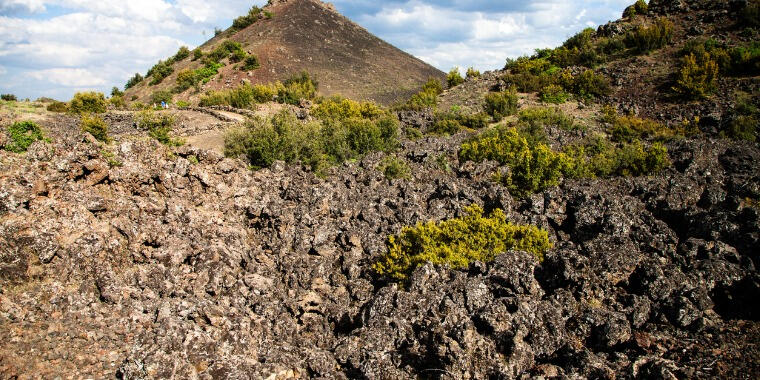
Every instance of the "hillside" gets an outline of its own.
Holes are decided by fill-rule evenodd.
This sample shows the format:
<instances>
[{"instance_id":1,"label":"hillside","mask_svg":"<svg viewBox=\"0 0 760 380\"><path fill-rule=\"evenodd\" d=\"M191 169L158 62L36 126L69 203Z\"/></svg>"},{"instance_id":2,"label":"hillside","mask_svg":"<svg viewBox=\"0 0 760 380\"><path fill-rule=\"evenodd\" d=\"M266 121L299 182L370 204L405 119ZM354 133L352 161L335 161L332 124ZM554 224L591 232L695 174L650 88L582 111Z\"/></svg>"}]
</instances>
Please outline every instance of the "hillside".
<instances>
[{"instance_id":1,"label":"hillside","mask_svg":"<svg viewBox=\"0 0 760 380\"><path fill-rule=\"evenodd\" d=\"M42 111L45 105L1 102L0 156L0 378L40 378L383 379L753 379L760 377L760 255L760 110L759 1L656 0L636 3L620 20L581 32L559 47L507 62L505 69L474 75L449 88L430 81L405 103L392 108L338 99L322 99L309 106L266 102L246 110L227 106L185 108L158 112L115 110L100 113L108 133L99 141L90 116ZM67 107L74 110L84 102L73 99Z\"/></svg>"},{"instance_id":2,"label":"hillside","mask_svg":"<svg viewBox=\"0 0 760 380\"><path fill-rule=\"evenodd\" d=\"M175 95L175 100L190 100L196 103L200 94L209 90L217 90L238 86L244 79L258 85L286 79L305 70L317 78L321 95L329 96L337 94L359 100L371 100L384 104L389 104L408 97L430 77L443 78L443 73L418 59L388 44L341 15L330 6L317 0L276 0L263 9L271 18L263 17L240 31L232 27L203 44L199 49L206 53L211 52L226 41L238 42L247 53L257 57L261 67L250 70L242 70L227 57L219 61L225 65L208 83L196 89L192 88ZM154 91L173 90L176 85L178 72L188 69L197 69L203 67L202 60L195 60L190 56L173 64L174 71L159 84L150 87L150 77L126 93L126 100L136 96L138 101L148 103Z\"/></svg>"}]
</instances>

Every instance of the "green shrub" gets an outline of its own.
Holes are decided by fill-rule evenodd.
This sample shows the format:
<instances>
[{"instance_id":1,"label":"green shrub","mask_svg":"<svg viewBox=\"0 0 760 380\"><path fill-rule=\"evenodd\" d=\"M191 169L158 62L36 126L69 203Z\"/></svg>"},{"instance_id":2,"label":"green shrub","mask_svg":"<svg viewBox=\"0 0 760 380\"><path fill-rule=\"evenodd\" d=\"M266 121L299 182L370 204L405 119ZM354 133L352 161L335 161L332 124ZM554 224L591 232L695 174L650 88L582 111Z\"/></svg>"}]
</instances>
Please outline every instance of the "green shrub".
<instances>
[{"instance_id":1,"label":"green shrub","mask_svg":"<svg viewBox=\"0 0 760 380\"><path fill-rule=\"evenodd\" d=\"M54 101L47 106L47 111L59 113L65 113L69 111L67 103L64 102Z\"/></svg>"},{"instance_id":2,"label":"green shrub","mask_svg":"<svg viewBox=\"0 0 760 380\"><path fill-rule=\"evenodd\" d=\"M197 48L192 51L192 55L193 55L192 61L196 61L202 58L203 58L204 54L202 50L199 48Z\"/></svg>"},{"instance_id":3,"label":"green shrub","mask_svg":"<svg viewBox=\"0 0 760 380\"><path fill-rule=\"evenodd\" d=\"M293 76L286 80L278 90L278 102L286 104L297 105L303 100L312 100L315 98L318 87L318 83L308 72L304 71L299 74Z\"/></svg>"},{"instance_id":4,"label":"green shrub","mask_svg":"<svg viewBox=\"0 0 760 380\"><path fill-rule=\"evenodd\" d=\"M638 53L646 53L663 47L671 42L673 35L673 23L664 17L660 17L652 26L640 26L626 35L626 45Z\"/></svg>"},{"instance_id":5,"label":"green shrub","mask_svg":"<svg viewBox=\"0 0 760 380\"><path fill-rule=\"evenodd\" d=\"M407 163L402 159L392 156L388 156L381 161L377 168L379 171L383 173L386 179L391 180L405 178L410 178L411 171Z\"/></svg>"},{"instance_id":6,"label":"green shrub","mask_svg":"<svg viewBox=\"0 0 760 380\"><path fill-rule=\"evenodd\" d=\"M118 87L113 87L111 91L111 97L123 97L124 93L125 92L121 91Z\"/></svg>"},{"instance_id":7,"label":"green shrub","mask_svg":"<svg viewBox=\"0 0 760 380\"><path fill-rule=\"evenodd\" d=\"M157 113L149 109L140 112L137 117L137 127L148 131L150 137L155 139L161 143L168 146L177 146L182 145L183 142L179 139L174 139L170 137L170 134L176 121L175 117L173 115L165 113Z\"/></svg>"},{"instance_id":8,"label":"green shrub","mask_svg":"<svg viewBox=\"0 0 760 380\"><path fill-rule=\"evenodd\" d=\"M1 96L0 94L0 99L4 101L18 101L17 97L15 95L11 94L2 94Z\"/></svg>"},{"instance_id":9,"label":"green shrub","mask_svg":"<svg viewBox=\"0 0 760 380\"><path fill-rule=\"evenodd\" d=\"M543 127L548 126L555 126L564 130L574 130L580 128L575 125L573 117L567 115L557 108L549 107L541 107L539 108L530 108L520 111L518 120L523 123L537 124Z\"/></svg>"},{"instance_id":10,"label":"green shrub","mask_svg":"<svg viewBox=\"0 0 760 380\"><path fill-rule=\"evenodd\" d=\"M485 98L485 112L489 115L497 122L508 116L513 115L517 112L518 100L516 90L513 88L506 91L489 93Z\"/></svg>"},{"instance_id":11,"label":"green shrub","mask_svg":"<svg viewBox=\"0 0 760 380\"><path fill-rule=\"evenodd\" d=\"M539 96L542 102L548 103L559 104L565 103L569 98L569 94L565 92L563 87L555 84L554 84L543 87L539 93Z\"/></svg>"},{"instance_id":12,"label":"green shrub","mask_svg":"<svg viewBox=\"0 0 760 380\"><path fill-rule=\"evenodd\" d=\"M80 128L83 132L88 133L98 140L106 143L110 141L108 134L108 126L105 121L101 118L97 116L87 114L83 114L81 118Z\"/></svg>"},{"instance_id":13,"label":"green shrub","mask_svg":"<svg viewBox=\"0 0 760 380\"><path fill-rule=\"evenodd\" d=\"M253 6L246 15L239 17L233 20L232 28L236 30L240 30L245 28L251 25L257 21L265 17L271 18L271 13L267 16L265 16L261 8Z\"/></svg>"},{"instance_id":14,"label":"green shrub","mask_svg":"<svg viewBox=\"0 0 760 380\"><path fill-rule=\"evenodd\" d=\"M428 133L435 135L442 135L446 136L455 134L461 131L463 127L458 120L454 119L442 119L434 122L432 126L428 129Z\"/></svg>"},{"instance_id":15,"label":"green shrub","mask_svg":"<svg viewBox=\"0 0 760 380\"><path fill-rule=\"evenodd\" d=\"M481 75L480 71L477 70L472 67L469 67L467 70L466 75L467 79L472 79L479 78Z\"/></svg>"},{"instance_id":16,"label":"green shrub","mask_svg":"<svg viewBox=\"0 0 760 380\"><path fill-rule=\"evenodd\" d=\"M18 153L26 152L30 145L37 141L46 141L43 133L40 127L35 122L29 121L20 121L22 122L17 122L7 127L7 132L10 140L2 147L7 151Z\"/></svg>"},{"instance_id":17,"label":"green shrub","mask_svg":"<svg viewBox=\"0 0 760 380\"><path fill-rule=\"evenodd\" d=\"M190 107L190 103L186 101L182 100L180 100L176 102L176 106L181 109L185 109L189 107Z\"/></svg>"},{"instance_id":18,"label":"green shrub","mask_svg":"<svg viewBox=\"0 0 760 380\"><path fill-rule=\"evenodd\" d=\"M209 80L218 74L218 70L223 67L223 64L210 62L203 67L193 70L187 69L177 74L177 83L174 92L180 93L192 87L197 87L201 83L208 83Z\"/></svg>"},{"instance_id":19,"label":"green shrub","mask_svg":"<svg viewBox=\"0 0 760 380\"><path fill-rule=\"evenodd\" d=\"M755 76L760 75L760 42L756 41L747 46L739 46L732 49L728 54L730 57L730 68L726 70L729 74L739 76Z\"/></svg>"},{"instance_id":20,"label":"green shrub","mask_svg":"<svg viewBox=\"0 0 760 380\"><path fill-rule=\"evenodd\" d=\"M407 127L405 128L404 129L404 134L406 138L412 141L420 140L423 136L422 132L417 128L411 127Z\"/></svg>"},{"instance_id":21,"label":"green shrub","mask_svg":"<svg viewBox=\"0 0 760 380\"><path fill-rule=\"evenodd\" d=\"M165 78L171 75L174 71L174 69L169 62L160 61L151 68L148 72L146 76L153 78L149 84L150 86L154 86L161 83Z\"/></svg>"},{"instance_id":22,"label":"green shrub","mask_svg":"<svg viewBox=\"0 0 760 380\"><path fill-rule=\"evenodd\" d=\"M184 46L182 46L175 55L171 58L171 62L179 62L189 57L191 53L188 47Z\"/></svg>"},{"instance_id":23,"label":"green shrub","mask_svg":"<svg viewBox=\"0 0 760 380\"><path fill-rule=\"evenodd\" d=\"M331 120L344 121L348 119L355 118L371 119L374 120L388 115L387 111L376 104L371 102L359 102L337 96L323 101L316 106L311 112L311 115L321 120Z\"/></svg>"},{"instance_id":24,"label":"green shrub","mask_svg":"<svg viewBox=\"0 0 760 380\"><path fill-rule=\"evenodd\" d=\"M109 100L109 102L114 108L119 109L123 109L126 107L126 103L123 98L122 96L112 96Z\"/></svg>"},{"instance_id":25,"label":"green shrub","mask_svg":"<svg viewBox=\"0 0 760 380\"><path fill-rule=\"evenodd\" d=\"M527 72L514 74L506 74L500 79L505 82L509 86L513 86L519 91L525 93L530 93L537 92L547 87L557 83L557 76L552 74L544 73L537 75Z\"/></svg>"},{"instance_id":26,"label":"green shrub","mask_svg":"<svg viewBox=\"0 0 760 380\"><path fill-rule=\"evenodd\" d=\"M748 28L753 28L760 27L760 0L749 0L740 15L739 21L739 25Z\"/></svg>"},{"instance_id":27,"label":"green shrub","mask_svg":"<svg viewBox=\"0 0 760 380\"><path fill-rule=\"evenodd\" d=\"M517 225L507 222L504 212L498 208L485 218L482 207L473 205L466 208L462 217L439 222L420 223L413 227L406 227L397 235L388 237L388 250L373 267L378 274L400 282L407 281L416 268L429 262L435 265L446 265L454 269L465 269L474 261L491 262L500 254L506 253L511 250L522 250L532 254L541 262L546 252L552 248L547 231L529 225Z\"/></svg>"},{"instance_id":28,"label":"green shrub","mask_svg":"<svg viewBox=\"0 0 760 380\"><path fill-rule=\"evenodd\" d=\"M76 114L89 113L105 113L107 109L107 104L104 95L98 92L77 92L69 103L69 111Z\"/></svg>"},{"instance_id":29,"label":"green shrub","mask_svg":"<svg viewBox=\"0 0 760 380\"><path fill-rule=\"evenodd\" d=\"M125 90L127 90L135 86L144 80L144 78L141 74L137 73L134 76L128 80L125 86Z\"/></svg>"},{"instance_id":30,"label":"green shrub","mask_svg":"<svg viewBox=\"0 0 760 380\"><path fill-rule=\"evenodd\" d=\"M598 98L606 96L611 93L611 88L609 82L606 77L601 74L597 74L594 70L584 70L581 74L574 76L567 71L562 74L559 80L562 86L568 91L581 98L587 99L592 98Z\"/></svg>"},{"instance_id":31,"label":"green shrub","mask_svg":"<svg viewBox=\"0 0 760 380\"><path fill-rule=\"evenodd\" d=\"M245 59L246 53L242 49L242 45L236 41L226 40L220 44L204 58L204 64L208 66L217 63L226 58L230 58L231 62L237 59Z\"/></svg>"},{"instance_id":32,"label":"green shrub","mask_svg":"<svg viewBox=\"0 0 760 380\"><path fill-rule=\"evenodd\" d=\"M623 17L628 18L632 17L636 15L644 15L648 14L648 4L643 0L637 0L636 3L628 7L624 10Z\"/></svg>"},{"instance_id":33,"label":"green shrub","mask_svg":"<svg viewBox=\"0 0 760 380\"><path fill-rule=\"evenodd\" d=\"M760 111L756 105L752 103L752 98L747 94L739 94L736 101L737 105L734 111L733 116L724 129L720 133L722 137L750 141L758 141L758 130L757 126L760 121Z\"/></svg>"},{"instance_id":34,"label":"green shrub","mask_svg":"<svg viewBox=\"0 0 760 380\"><path fill-rule=\"evenodd\" d=\"M260 64L258 58L254 55L250 55L246 57L244 61L244 65L242 66L242 70L247 71L255 70L256 69L260 68Z\"/></svg>"},{"instance_id":35,"label":"green shrub","mask_svg":"<svg viewBox=\"0 0 760 380\"><path fill-rule=\"evenodd\" d=\"M171 92L166 90L158 90L160 91L155 91L151 96L151 102L154 104L159 104L163 102L170 104L172 101L173 96Z\"/></svg>"},{"instance_id":36,"label":"green shrub","mask_svg":"<svg viewBox=\"0 0 760 380\"><path fill-rule=\"evenodd\" d=\"M464 83L464 79L461 75L458 67L455 67L448 73L447 78L448 87L451 88L455 87L463 83Z\"/></svg>"},{"instance_id":37,"label":"green shrub","mask_svg":"<svg viewBox=\"0 0 760 380\"><path fill-rule=\"evenodd\" d=\"M681 65L677 75L677 81L673 89L676 93L690 99L703 99L709 96L715 90L719 72L718 64L712 60L709 53L705 53L699 57L690 54L682 59Z\"/></svg>"}]
</instances>

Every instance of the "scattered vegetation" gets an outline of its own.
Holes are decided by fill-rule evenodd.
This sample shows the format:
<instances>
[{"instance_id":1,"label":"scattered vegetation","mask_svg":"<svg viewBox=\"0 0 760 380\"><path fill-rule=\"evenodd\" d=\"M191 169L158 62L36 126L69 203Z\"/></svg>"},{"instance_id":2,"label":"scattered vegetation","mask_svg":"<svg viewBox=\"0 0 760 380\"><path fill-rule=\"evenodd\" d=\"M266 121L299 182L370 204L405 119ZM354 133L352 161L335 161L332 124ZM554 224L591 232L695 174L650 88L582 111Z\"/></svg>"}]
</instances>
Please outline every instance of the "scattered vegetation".
<instances>
[{"instance_id":1,"label":"scattered vegetation","mask_svg":"<svg viewBox=\"0 0 760 380\"><path fill-rule=\"evenodd\" d=\"M204 66L195 70L187 69L178 73L175 87L173 91L176 93L180 93L192 87L196 87L202 83L208 83L209 80L218 74L218 70L224 66L222 64L210 62Z\"/></svg>"},{"instance_id":2,"label":"scattered vegetation","mask_svg":"<svg viewBox=\"0 0 760 380\"><path fill-rule=\"evenodd\" d=\"M103 149L100 153L107 161L109 165L109 167L119 167L123 166L123 162L121 162L113 152L107 149Z\"/></svg>"},{"instance_id":3,"label":"scattered vegetation","mask_svg":"<svg viewBox=\"0 0 760 380\"><path fill-rule=\"evenodd\" d=\"M434 108L438 105L438 97L443 91L443 87L440 81L434 78L430 78L423 86L420 92L414 95L405 103L395 108L402 110L417 110L415 111Z\"/></svg>"},{"instance_id":4,"label":"scattered vegetation","mask_svg":"<svg viewBox=\"0 0 760 380\"><path fill-rule=\"evenodd\" d=\"M122 96L112 96L108 101L111 106L117 109L122 109L126 108L126 103L123 98Z\"/></svg>"},{"instance_id":5,"label":"scattered vegetation","mask_svg":"<svg viewBox=\"0 0 760 380\"><path fill-rule=\"evenodd\" d=\"M500 92L492 92L486 95L485 100L485 112L489 115L497 122L508 116L513 115L517 112L518 100L516 89L512 88L508 90Z\"/></svg>"},{"instance_id":6,"label":"scattered vegetation","mask_svg":"<svg viewBox=\"0 0 760 380\"><path fill-rule=\"evenodd\" d=\"M111 91L111 97L122 97L124 94L123 90L122 92L118 87L113 87Z\"/></svg>"},{"instance_id":7,"label":"scattered vegetation","mask_svg":"<svg viewBox=\"0 0 760 380\"><path fill-rule=\"evenodd\" d=\"M244 52L240 43L229 40L226 40L219 45L212 51L207 54L203 59L206 66L217 63L226 58L230 58L231 62L237 59L244 59L247 53Z\"/></svg>"},{"instance_id":8,"label":"scattered vegetation","mask_svg":"<svg viewBox=\"0 0 760 380\"><path fill-rule=\"evenodd\" d=\"M171 92L166 90L158 90L160 91L155 91L151 96L151 102L154 104L160 104L163 102L170 104L172 101L173 96Z\"/></svg>"},{"instance_id":9,"label":"scattered vegetation","mask_svg":"<svg viewBox=\"0 0 760 380\"><path fill-rule=\"evenodd\" d=\"M161 83L164 79L172 74L175 71L170 62L160 61L150 69L145 77L151 77L153 78L149 83L150 86L154 86Z\"/></svg>"},{"instance_id":10,"label":"scattered vegetation","mask_svg":"<svg viewBox=\"0 0 760 380\"><path fill-rule=\"evenodd\" d=\"M67 103L63 102L55 101L51 103L46 107L47 111L59 113L64 113L69 112L69 109Z\"/></svg>"},{"instance_id":11,"label":"scattered vegetation","mask_svg":"<svg viewBox=\"0 0 760 380\"><path fill-rule=\"evenodd\" d=\"M17 97L15 95L11 94L2 94L1 96L0 94L0 99L4 101L18 101Z\"/></svg>"},{"instance_id":12,"label":"scattered vegetation","mask_svg":"<svg viewBox=\"0 0 760 380\"><path fill-rule=\"evenodd\" d=\"M675 92L689 99L705 99L715 90L718 77L718 64L711 58L710 54L706 52L697 56L692 53L682 59L682 63L678 72L676 84L673 88Z\"/></svg>"},{"instance_id":13,"label":"scattered vegetation","mask_svg":"<svg viewBox=\"0 0 760 380\"><path fill-rule=\"evenodd\" d=\"M723 137L749 141L758 141L758 130L757 126L760 121L760 111L755 103L753 104L752 98L749 94L741 93L737 96L736 105L733 116L723 131L721 131L721 136Z\"/></svg>"},{"instance_id":14,"label":"scattered vegetation","mask_svg":"<svg viewBox=\"0 0 760 380\"><path fill-rule=\"evenodd\" d=\"M721 74L729 76L753 76L760 75L760 42L756 41L748 44L734 46L730 48L724 44L712 39L692 39L686 43L680 52L682 57L693 55L698 62L700 61L713 60L717 65Z\"/></svg>"},{"instance_id":15,"label":"scattered vegetation","mask_svg":"<svg viewBox=\"0 0 760 380\"><path fill-rule=\"evenodd\" d=\"M171 62L173 63L182 61L190 56L191 52L188 47L184 46L183 46L181 47L180 47L177 53L171 58Z\"/></svg>"},{"instance_id":16,"label":"scattered vegetation","mask_svg":"<svg viewBox=\"0 0 760 380\"><path fill-rule=\"evenodd\" d=\"M408 165L405 160L398 158L394 156L388 156L383 159L376 169L383 173L386 179L391 180L406 178L410 178L411 171Z\"/></svg>"},{"instance_id":17,"label":"scattered vegetation","mask_svg":"<svg viewBox=\"0 0 760 380\"><path fill-rule=\"evenodd\" d=\"M74 114L91 113L105 113L107 109L107 105L104 94L97 92L77 92L69 103L69 111Z\"/></svg>"},{"instance_id":18,"label":"scattered vegetation","mask_svg":"<svg viewBox=\"0 0 760 380\"><path fill-rule=\"evenodd\" d=\"M522 250L533 254L541 262L545 254L552 246L549 240L547 231L528 225L517 225L507 222L504 212L498 208L486 217L482 208L477 205L471 205L465 209L462 217L439 222L420 223L413 227L406 227L397 235L388 237L388 251L374 266L375 271L380 275L402 283L406 281L416 268L428 262L437 265L446 265L454 269L468 268L473 261L491 262L500 254L506 253L511 250Z\"/></svg>"},{"instance_id":19,"label":"scattered vegetation","mask_svg":"<svg viewBox=\"0 0 760 380\"><path fill-rule=\"evenodd\" d=\"M462 130L468 130L472 131L487 127L491 118L488 114L484 113L469 114L465 113L458 107L452 107L452 109L446 112L436 112L434 122L427 132L434 135L452 135L457 133Z\"/></svg>"},{"instance_id":20,"label":"scattered vegetation","mask_svg":"<svg viewBox=\"0 0 760 380\"><path fill-rule=\"evenodd\" d=\"M673 23L665 17L661 17L655 21L654 25L646 26L640 26L626 35L626 43L628 47L632 48L638 53L646 53L663 47L671 42L673 35Z\"/></svg>"},{"instance_id":21,"label":"scattered vegetation","mask_svg":"<svg viewBox=\"0 0 760 380\"><path fill-rule=\"evenodd\" d=\"M256 6L253 6L246 15L237 18L233 21L232 28L234 30L240 30L245 28L251 25L257 21L265 18L270 19L273 17L272 13L264 10Z\"/></svg>"},{"instance_id":22,"label":"scattered vegetation","mask_svg":"<svg viewBox=\"0 0 760 380\"><path fill-rule=\"evenodd\" d=\"M464 83L464 79L461 75L458 67L453 67L447 76L447 83L449 88L452 88Z\"/></svg>"},{"instance_id":23,"label":"scattered vegetation","mask_svg":"<svg viewBox=\"0 0 760 380\"><path fill-rule=\"evenodd\" d=\"M630 115L624 116L620 116L614 108L610 106L605 106L602 110L602 115L601 119L608 124L607 132L615 142L631 142L641 139L653 139L657 141L663 141L695 135L700 133L698 126L699 122L698 118L692 121L686 121L674 128L670 128L662 123L649 119L640 118Z\"/></svg>"},{"instance_id":24,"label":"scattered vegetation","mask_svg":"<svg viewBox=\"0 0 760 380\"><path fill-rule=\"evenodd\" d=\"M244 59L244 63L242 67L243 72L244 71L249 71L254 70L260 68L260 63L258 59L255 55L249 55Z\"/></svg>"},{"instance_id":25,"label":"scattered vegetation","mask_svg":"<svg viewBox=\"0 0 760 380\"><path fill-rule=\"evenodd\" d=\"M343 107L330 107L323 109L319 120L307 123L299 122L292 113L286 110L269 119L255 118L247 121L243 128L231 131L225 137L225 155L233 157L246 156L254 169L268 167L275 161L294 162L298 161L310 167L316 172L322 174L327 167L353 159L358 159L371 152L378 151L390 152L398 147L398 124L396 119L384 112L367 117L357 117L351 112L345 113L339 110ZM362 106L353 104L348 108L357 109Z\"/></svg>"},{"instance_id":26,"label":"scattered vegetation","mask_svg":"<svg viewBox=\"0 0 760 380\"><path fill-rule=\"evenodd\" d=\"M26 152L29 147L36 141L47 141L39 125L31 121L19 121L7 127L7 132L10 141L6 143L3 147L4 150L16 153L21 153Z\"/></svg>"},{"instance_id":27,"label":"scattered vegetation","mask_svg":"<svg viewBox=\"0 0 760 380\"><path fill-rule=\"evenodd\" d=\"M108 135L108 126L106 122L101 118L95 115L83 114L81 118L80 128L83 132L88 133L92 136L99 141L107 143L111 140Z\"/></svg>"},{"instance_id":28,"label":"scattered vegetation","mask_svg":"<svg viewBox=\"0 0 760 380\"><path fill-rule=\"evenodd\" d=\"M318 88L318 81L311 76L308 72L304 71L299 74L293 76L284 82L282 87L278 88L278 100L280 103L298 105L303 100L312 100L316 97L316 93Z\"/></svg>"},{"instance_id":29,"label":"scattered vegetation","mask_svg":"<svg viewBox=\"0 0 760 380\"><path fill-rule=\"evenodd\" d=\"M646 1L642 0L637 0L634 4L628 7L624 10L623 17L625 18L629 18L633 17L637 15L644 15L648 14L648 5Z\"/></svg>"},{"instance_id":30,"label":"scattered vegetation","mask_svg":"<svg viewBox=\"0 0 760 380\"><path fill-rule=\"evenodd\" d=\"M125 86L125 90L127 90L135 86L144 80L144 78L140 73L136 73L133 77L128 80Z\"/></svg>"},{"instance_id":31,"label":"scattered vegetation","mask_svg":"<svg viewBox=\"0 0 760 380\"><path fill-rule=\"evenodd\" d=\"M192 61L196 61L202 58L203 58L204 54L202 50L199 48L197 48L192 51L193 56Z\"/></svg>"},{"instance_id":32,"label":"scattered vegetation","mask_svg":"<svg viewBox=\"0 0 760 380\"><path fill-rule=\"evenodd\" d=\"M570 96L564 89L562 86L555 84L551 84L544 87L539 92L539 96L542 102L547 103L560 104L564 103L568 101Z\"/></svg>"},{"instance_id":33,"label":"scattered vegetation","mask_svg":"<svg viewBox=\"0 0 760 380\"><path fill-rule=\"evenodd\" d=\"M149 136L155 139L161 143L168 146L179 146L183 144L183 140L171 138L170 133L176 121L175 117L171 114L165 113L157 113L150 109L147 109L140 112L137 116L137 122L138 128L149 131Z\"/></svg>"},{"instance_id":34,"label":"scattered vegetation","mask_svg":"<svg viewBox=\"0 0 760 380\"><path fill-rule=\"evenodd\" d=\"M472 67L469 67L466 73L467 80L468 79L472 79L479 78L481 75L480 71L477 70Z\"/></svg>"}]
</instances>

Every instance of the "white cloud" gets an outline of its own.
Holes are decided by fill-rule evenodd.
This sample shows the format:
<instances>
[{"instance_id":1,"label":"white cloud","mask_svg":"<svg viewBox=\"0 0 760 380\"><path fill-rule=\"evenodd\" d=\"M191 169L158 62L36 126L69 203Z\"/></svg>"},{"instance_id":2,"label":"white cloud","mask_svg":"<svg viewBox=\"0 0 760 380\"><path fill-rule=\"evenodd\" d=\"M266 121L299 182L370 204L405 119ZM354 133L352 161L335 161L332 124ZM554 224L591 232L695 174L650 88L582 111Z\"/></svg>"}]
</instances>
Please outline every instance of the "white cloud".
<instances>
[{"instance_id":1,"label":"white cloud","mask_svg":"<svg viewBox=\"0 0 760 380\"><path fill-rule=\"evenodd\" d=\"M85 69L59 68L49 69L29 72L28 76L37 80L48 82L62 86L73 87L95 87L105 85L107 84L107 80L102 78L90 71Z\"/></svg>"},{"instance_id":2,"label":"white cloud","mask_svg":"<svg viewBox=\"0 0 760 380\"><path fill-rule=\"evenodd\" d=\"M44 0L0 0L0 12L5 12L19 10L36 13L45 11Z\"/></svg>"}]
</instances>

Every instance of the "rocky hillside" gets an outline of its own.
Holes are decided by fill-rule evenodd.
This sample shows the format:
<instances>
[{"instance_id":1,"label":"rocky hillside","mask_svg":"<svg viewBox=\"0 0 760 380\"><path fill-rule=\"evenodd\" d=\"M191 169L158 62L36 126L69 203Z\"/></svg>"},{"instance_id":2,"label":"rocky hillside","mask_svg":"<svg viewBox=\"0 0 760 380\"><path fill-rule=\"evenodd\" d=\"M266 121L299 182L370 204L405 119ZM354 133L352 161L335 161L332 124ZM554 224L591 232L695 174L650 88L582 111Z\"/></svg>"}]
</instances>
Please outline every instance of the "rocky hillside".
<instances>
[{"instance_id":1,"label":"rocky hillside","mask_svg":"<svg viewBox=\"0 0 760 380\"><path fill-rule=\"evenodd\" d=\"M716 36L727 51L750 43L736 24L753 4L661 0L650 3L647 11L588 33L586 42L511 63L508 68L474 77L436 97L437 111L412 102L393 111L349 103L320 103L309 109L279 106L272 122L257 118L234 130L249 150L229 158L195 145L163 145L127 111L105 115L112 139L103 143L78 129L79 117L57 116L41 123L46 138L13 127L0 137L0 279L0 378L64 377L142 379L162 378L489 379L629 379L756 379L760 374L760 273L760 166L760 147L751 133L733 133L736 126L755 119L757 72L723 71L704 98L685 98L677 91L683 49L691 39ZM394 126L392 149L376 149L317 171L303 155L288 154L266 166L256 150L262 134L280 137L267 151L303 145L321 157L345 146L318 148L315 135L340 139L354 131L371 132L376 125ZM200 108L179 112L173 135L189 137L202 131L227 128L241 116L264 116L261 111ZM662 16L674 24L671 38L647 53L636 52L632 39L588 61L603 41L660 22ZM520 240L509 249L494 248L478 259L462 259L503 231L496 244ZM629 91L632 85L661 87L663 97ZM640 61L648 63L660 84L643 79ZM410 271L390 270L377 263L406 264ZM432 85L416 97L424 100L441 90ZM419 247L430 248L416 257L401 254ZM559 57L585 57L564 66ZM357 106L360 116L339 118ZM287 136L288 122L301 128ZM26 140L26 152L13 152Z\"/></svg>"},{"instance_id":2,"label":"rocky hillside","mask_svg":"<svg viewBox=\"0 0 760 380\"><path fill-rule=\"evenodd\" d=\"M429 65L381 40L339 13L330 5L317 0L275 0L261 10L242 17L234 26L222 32L197 49L207 55L225 43L238 42L247 56L257 57L257 66L245 68L245 63L228 54L215 60L220 66L212 75L203 77L206 82L195 87L179 91L174 100L198 101L199 95L209 90L220 90L240 85L244 80L256 84L265 84L284 80L305 70L317 78L321 95L329 96L337 94L359 100L371 100L384 104L390 104L408 97L430 77L443 78L443 73ZM196 59L195 52L171 63L171 73L155 85L150 85L158 74L146 76L145 80L126 92L126 100L136 96L138 101L149 103L154 92L163 90L176 91L178 74L185 70L196 70L210 65L202 58Z\"/></svg>"}]
</instances>

